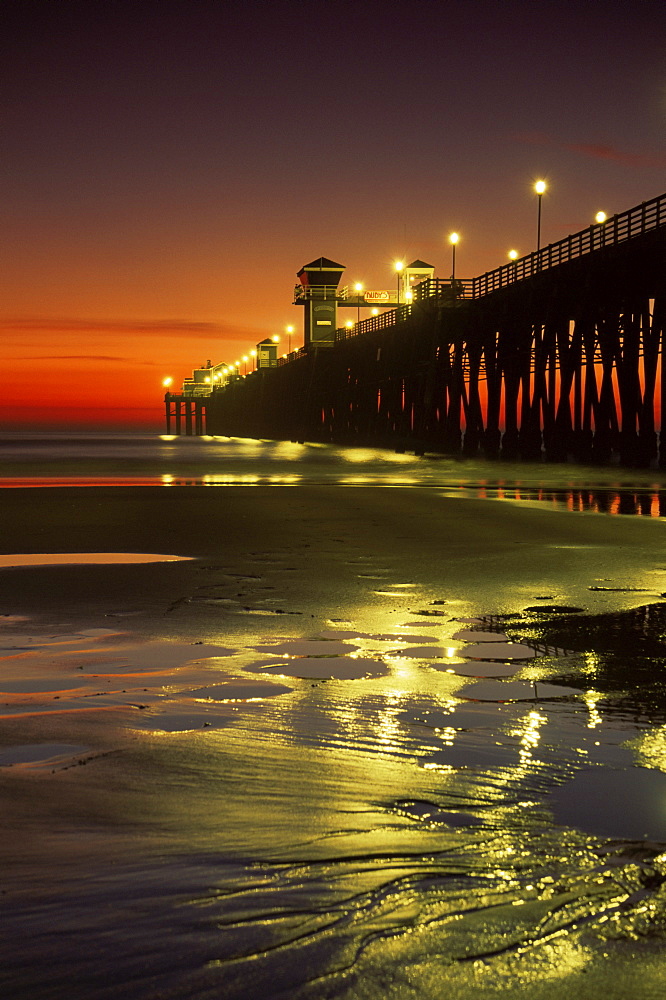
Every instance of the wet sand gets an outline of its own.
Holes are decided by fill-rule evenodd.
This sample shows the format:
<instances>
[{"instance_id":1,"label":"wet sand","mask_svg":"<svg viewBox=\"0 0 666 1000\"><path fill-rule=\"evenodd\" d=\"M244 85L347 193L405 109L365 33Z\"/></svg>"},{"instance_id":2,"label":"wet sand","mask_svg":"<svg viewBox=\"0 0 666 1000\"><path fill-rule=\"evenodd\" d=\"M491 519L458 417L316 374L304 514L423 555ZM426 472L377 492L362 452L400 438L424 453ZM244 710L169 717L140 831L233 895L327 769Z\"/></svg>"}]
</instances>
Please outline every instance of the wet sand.
<instances>
[{"instance_id":1,"label":"wet sand","mask_svg":"<svg viewBox=\"0 0 666 1000\"><path fill-rule=\"evenodd\" d=\"M660 679L666 657L660 613L633 610L660 606L666 583L662 520L569 512L554 506L453 496L435 487L189 487L15 489L3 491L3 553L154 553L191 559L143 564L39 566L0 569L2 659L0 773L3 806L0 863L5 944L0 945L0 975L11 997L61 997L75 979L78 997L490 997L511 989L536 998L662 996L666 817L647 806L666 793L666 703ZM588 809L596 795L605 809Z\"/></svg>"}]
</instances>

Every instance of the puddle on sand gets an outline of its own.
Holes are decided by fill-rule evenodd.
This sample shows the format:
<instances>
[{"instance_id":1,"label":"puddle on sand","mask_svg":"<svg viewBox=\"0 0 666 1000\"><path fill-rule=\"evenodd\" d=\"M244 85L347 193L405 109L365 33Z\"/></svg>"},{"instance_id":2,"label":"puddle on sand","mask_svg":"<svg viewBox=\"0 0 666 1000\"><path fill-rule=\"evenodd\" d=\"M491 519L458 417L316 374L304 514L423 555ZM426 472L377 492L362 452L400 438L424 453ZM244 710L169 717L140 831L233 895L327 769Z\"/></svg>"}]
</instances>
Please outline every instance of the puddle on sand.
<instances>
[{"instance_id":1,"label":"puddle on sand","mask_svg":"<svg viewBox=\"0 0 666 1000\"><path fill-rule=\"evenodd\" d=\"M506 660L529 659L538 655L537 651L532 647L524 644L511 642L495 642L494 638L460 647L455 650L456 655L471 659L476 658L483 659Z\"/></svg>"},{"instance_id":2,"label":"puddle on sand","mask_svg":"<svg viewBox=\"0 0 666 1000\"><path fill-rule=\"evenodd\" d=\"M578 828L596 836L629 840L647 839L666 842L666 774L643 768L611 769L598 767L583 770L567 783L553 790L547 800L557 823Z\"/></svg>"},{"instance_id":3,"label":"puddle on sand","mask_svg":"<svg viewBox=\"0 0 666 1000\"><path fill-rule=\"evenodd\" d=\"M230 712L224 715L220 712L192 709L191 711L171 712L143 712L133 719L132 726L135 730L150 731L156 733L175 734L182 734L199 730L224 728L233 722L235 716Z\"/></svg>"},{"instance_id":4,"label":"puddle on sand","mask_svg":"<svg viewBox=\"0 0 666 1000\"><path fill-rule=\"evenodd\" d=\"M361 632L351 629L324 629L318 633L317 638L328 639L361 639L392 643L399 642L410 642L414 643L435 642L439 641L437 636L410 635L405 631L397 631L389 633L373 633Z\"/></svg>"},{"instance_id":5,"label":"puddle on sand","mask_svg":"<svg viewBox=\"0 0 666 1000\"><path fill-rule=\"evenodd\" d=\"M458 697L482 701L538 701L569 697L580 697L585 693L580 689L572 688L540 682L536 683L525 681L504 681L482 680L471 685L467 685L456 692Z\"/></svg>"},{"instance_id":6,"label":"puddle on sand","mask_svg":"<svg viewBox=\"0 0 666 1000\"><path fill-rule=\"evenodd\" d=\"M387 655L396 658L407 658L422 659L452 657L462 655L459 650L453 650L452 648L441 645L416 645L387 651Z\"/></svg>"},{"instance_id":7,"label":"puddle on sand","mask_svg":"<svg viewBox=\"0 0 666 1000\"><path fill-rule=\"evenodd\" d=\"M92 552L94 553L52 553L30 554L0 554L0 568L12 568L38 566L74 565L99 565L168 562L190 560L194 557L158 554Z\"/></svg>"},{"instance_id":8,"label":"puddle on sand","mask_svg":"<svg viewBox=\"0 0 666 1000\"><path fill-rule=\"evenodd\" d=\"M246 680L236 683L230 681L225 683L208 686L189 691L183 691L179 692L180 697L192 698L196 700L217 702L236 701L244 701L276 696L281 694L288 693L294 689L284 685L263 683Z\"/></svg>"},{"instance_id":9,"label":"puddle on sand","mask_svg":"<svg viewBox=\"0 0 666 1000\"><path fill-rule=\"evenodd\" d=\"M450 669L457 675L461 676L478 677L505 677L512 676L520 669L521 665L517 663L508 664L489 661L475 660L472 662L465 662L461 663L454 660L451 666L447 667L443 664L441 665L431 665L436 666L440 669Z\"/></svg>"},{"instance_id":10,"label":"puddle on sand","mask_svg":"<svg viewBox=\"0 0 666 1000\"><path fill-rule=\"evenodd\" d=\"M501 632L493 632L470 629L463 629L452 634L451 639L458 641L473 642L491 642L508 641L508 636Z\"/></svg>"},{"instance_id":11,"label":"puddle on sand","mask_svg":"<svg viewBox=\"0 0 666 1000\"><path fill-rule=\"evenodd\" d=\"M89 628L73 634L37 635L12 633L0 657L0 719L45 715L50 716L126 710L135 701L148 703L165 697L165 685L176 680L200 687L214 676L220 663L232 656L234 649L203 642L192 643L156 641L129 642L126 634L100 628Z\"/></svg>"},{"instance_id":12,"label":"puddle on sand","mask_svg":"<svg viewBox=\"0 0 666 1000\"><path fill-rule=\"evenodd\" d=\"M349 654L360 648L352 643L337 642L333 640L295 640L278 640L254 645L252 648L259 652L267 652L275 655L296 656L328 656Z\"/></svg>"},{"instance_id":13,"label":"puddle on sand","mask_svg":"<svg viewBox=\"0 0 666 1000\"><path fill-rule=\"evenodd\" d=\"M0 767L12 768L13 767L31 769L53 768L57 766L61 766L75 758L82 758L91 751L89 747L64 744L46 744L37 744L13 746L0 749Z\"/></svg>"},{"instance_id":14,"label":"puddle on sand","mask_svg":"<svg viewBox=\"0 0 666 1000\"><path fill-rule=\"evenodd\" d=\"M382 676L388 673L388 667L382 662L375 659L359 657L330 657L316 656L282 660L278 662L269 661L267 665L255 664L249 669L268 674L306 679L326 679L351 680Z\"/></svg>"},{"instance_id":15,"label":"puddle on sand","mask_svg":"<svg viewBox=\"0 0 666 1000\"><path fill-rule=\"evenodd\" d=\"M425 625L429 629L440 627L445 623L439 622L430 622L430 621L426 623L422 621L415 621L402 623L399 627L402 628L416 628L423 629Z\"/></svg>"},{"instance_id":16,"label":"puddle on sand","mask_svg":"<svg viewBox=\"0 0 666 1000\"><path fill-rule=\"evenodd\" d=\"M629 667L604 673L611 658L589 646L583 618L577 641L555 643L557 622L534 624L520 615L511 624L512 643L492 633L457 638L456 656L479 655L456 665L462 671L535 672L536 679L461 681L419 661L398 624L376 621L377 633L354 631L354 621L343 620L349 635L315 639L234 635L237 649L179 643L191 657L183 667L172 666L171 688L152 688L121 724L132 731L125 760L156 753L146 776L139 767L117 769L122 824L128 824L126 804L148 802L150 827L175 838L159 868L125 859L91 878L88 870L59 898L57 916L78 932L46 969L39 957L52 933L38 904L10 928L9 961L45 994L70 982L99 983L100 962L113 964L116 989L135 988L150 937L153 968L173 969L173 954L187 954L187 981L192 993L320 999L323 990L344 1000L357 996L493 996L518 993L549 1000L582 990L619 955L624 968L639 968L640 988L624 994L656 998L663 987L666 866L659 823L641 804L640 843L603 843L586 830L583 805L598 793L613 797L613 786L595 791L587 774L620 775L618 803L639 769L632 766L636 750L623 745L650 721L637 716L637 683ZM367 659L365 666L381 671L365 683L312 684L309 672L275 698L264 678L240 680L239 668L264 674L364 668L354 646L365 637L401 647L406 663ZM421 635L425 622L411 641L446 649L461 621L435 621L443 639ZM623 710L592 695L590 686L623 694ZM583 650L589 657L565 661L545 652L558 646ZM507 663L494 658L493 644L531 653ZM74 670L78 649L52 660L54 671ZM665 795L657 780L640 790L644 801ZM130 671L133 643L117 643ZM596 980L590 994L619 1000ZM249 696L247 706L224 698L225 692ZM150 664L164 685L152 647ZM258 652L273 658L247 665ZM106 656L114 642L101 638Z\"/></svg>"}]
</instances>

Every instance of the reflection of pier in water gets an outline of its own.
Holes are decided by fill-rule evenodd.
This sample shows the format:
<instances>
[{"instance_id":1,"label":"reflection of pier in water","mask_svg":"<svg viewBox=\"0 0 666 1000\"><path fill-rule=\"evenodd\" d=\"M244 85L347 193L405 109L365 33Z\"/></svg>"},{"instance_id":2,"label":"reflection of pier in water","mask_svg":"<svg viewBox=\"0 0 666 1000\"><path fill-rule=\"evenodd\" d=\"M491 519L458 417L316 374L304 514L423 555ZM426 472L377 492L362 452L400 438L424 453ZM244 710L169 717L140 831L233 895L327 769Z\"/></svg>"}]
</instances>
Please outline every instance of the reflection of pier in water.
<instances>
[{"instance_id":1,"label":"reflection of pier in water","mask_svg":"<svg viewBox=\"0 0 666 1000\"><path fill-rule=\"evenodd\" d=\"M513 620L518 627L514 631L518 637L509 641L516 642L529 647L538 657L557 658L569 657L577 655L578 650L558 646L531 638L524 639L521 634L521 615L510 616L502 615L482 615L477 618L480 627L489 635L496 634L500 637L512 632L511 625ZM528 658L515 657L516 663ZM567 610L563 608L560 617L567 614ZM479 656L472 659L484 660L483 656ZM464 646L459 654L464 656Z\"/></svg>"},{"instance_id":2,"label":"reflection of pier in water","mask_svg":"<svg viewBox=\"0 0 666 1000\"><path fill-rule=\"evenodd\" d=\"M666 490L613 488L511 488L499 486L477 486L475 495L480 498L495 498L503 500L533 501L550 503L555 506L564 506L567 510L577 512L592 512L602 514L640 516L657 518L666 516Z\"/></svg>"}]
</instances>

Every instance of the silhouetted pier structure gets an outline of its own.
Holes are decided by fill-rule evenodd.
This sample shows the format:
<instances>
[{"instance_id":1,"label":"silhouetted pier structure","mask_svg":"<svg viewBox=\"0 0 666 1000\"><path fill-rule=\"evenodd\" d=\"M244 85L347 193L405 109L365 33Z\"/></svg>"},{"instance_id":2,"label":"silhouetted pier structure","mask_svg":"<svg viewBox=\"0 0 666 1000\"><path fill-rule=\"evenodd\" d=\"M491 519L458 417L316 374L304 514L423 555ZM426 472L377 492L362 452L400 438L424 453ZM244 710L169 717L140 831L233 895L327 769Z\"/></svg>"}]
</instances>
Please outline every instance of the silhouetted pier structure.
<instances>
[{"instance_id":1,"label":"silhouetted pier structure","mask_svg":"<svg viewBox=\"0 0 666 1000\"><path fill-rule=\"evenodd\" d=\"M181 394L167 393L166 402L166 433L178 435L184 434L200 436L207 433L207 407L210 397L191 397Z\"/></svg>"},{"instance_id":2,"label":"silhouetted pier structure","mask_svg":"<svg viewBox=\"0 0 666 1000\"><path fill-rule=\"evenodd\" d=\"M474 279L454 282L430 277L415 286L410 302L333 332L263 369L211 389L205 404L208 434L381 446L401 450L554 461L605 462L616 456L625 465L666 464L662 403L666 388L666 366L662 363L666 306L666 198L665 194ZM341 305L355 305L355 299L330 286L327 293ZM175 404L173 394L167 394L167 415ZM309 310L317 291L306 295Z\"/></svg>"}]
</instances>

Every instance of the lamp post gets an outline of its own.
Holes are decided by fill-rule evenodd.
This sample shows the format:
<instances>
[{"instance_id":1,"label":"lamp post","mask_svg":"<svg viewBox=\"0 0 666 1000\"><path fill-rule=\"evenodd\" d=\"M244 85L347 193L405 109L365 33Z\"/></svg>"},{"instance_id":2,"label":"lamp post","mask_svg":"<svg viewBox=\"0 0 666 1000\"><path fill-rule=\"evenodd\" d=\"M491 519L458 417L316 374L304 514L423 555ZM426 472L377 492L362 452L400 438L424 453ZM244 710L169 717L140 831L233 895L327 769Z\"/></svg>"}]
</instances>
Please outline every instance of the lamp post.
<instances>
[{"instance_id":1,"label":"lamp post","mask_svg":"<svg viewBox=\"0 0 666 1000\"><path fill-rule=\"evenodd\" d=\"M394 265L397 277L397 307L400 308L400 295L401 273L403 269L404 265L403 261L396 261Z\"/></svg>"},{"instance_id":2,"label":"lamp post","mask_svg":"<svg viewBox=\"0 0 666 1000\"><path fill-rule=\"evenodd\" d=\"M541 222L542 198L547 186L544 180L538 180L533 186L538 198L538 208L537 231L537 253L540 249L541 235Z\"/></svg>"},{"instance_id":3,"label":"lamp post","mask_svg":"<svg viewBox=\"0 0 666 1000\"><path fill-rule=\"evenodd\" d=\"M347 332L347 337L349 337L353 328L353 324L354 325L352 320L347 320L345 324Z\"/></svg>"},{"instance_id":4,"label":"lamp post","mask_svg":"<svg viewBox=\"0 0 666 1000\"><path fill-rule=\"evenodd\" d=\"M286 331L288 340L288 353L291 353L291 337L294 332L294 327L290 325L286 327Z\"/></svg>"},{"instance_id":5,"label":"lamp post","mask_svg":"<svg viewBox=\"0 0 666 1000\"><path fill-rule=\"evenodd\" d=\"M256 369L256 361L257 353L256 349L252 349L250 352L250 356L253 360L252 369L253 373Z\"/></svg>"},{"instance_id":6,"label":"lamp post","mask_svg":"<svg viewBox=\"0 0 666 1000\"><path fill-rule=\"evenodd\" d=\"M360 321L360 296L363 289L363 283L357 282L354 286L357 296L357 326Z\"/></svg>"},{"instance_id":7,"label":"lamp post","mask_svg":"<svg viewBox=\"0 0 666 1000\"><path fill-rule=\"evenodd\" d=\"M452 247L452 273L451 280L453 284L455 282L456 260L456 247L459 241L459 234L456 232L452 232L449 236L449 241Z\"/></svg>"}]
</instances>

